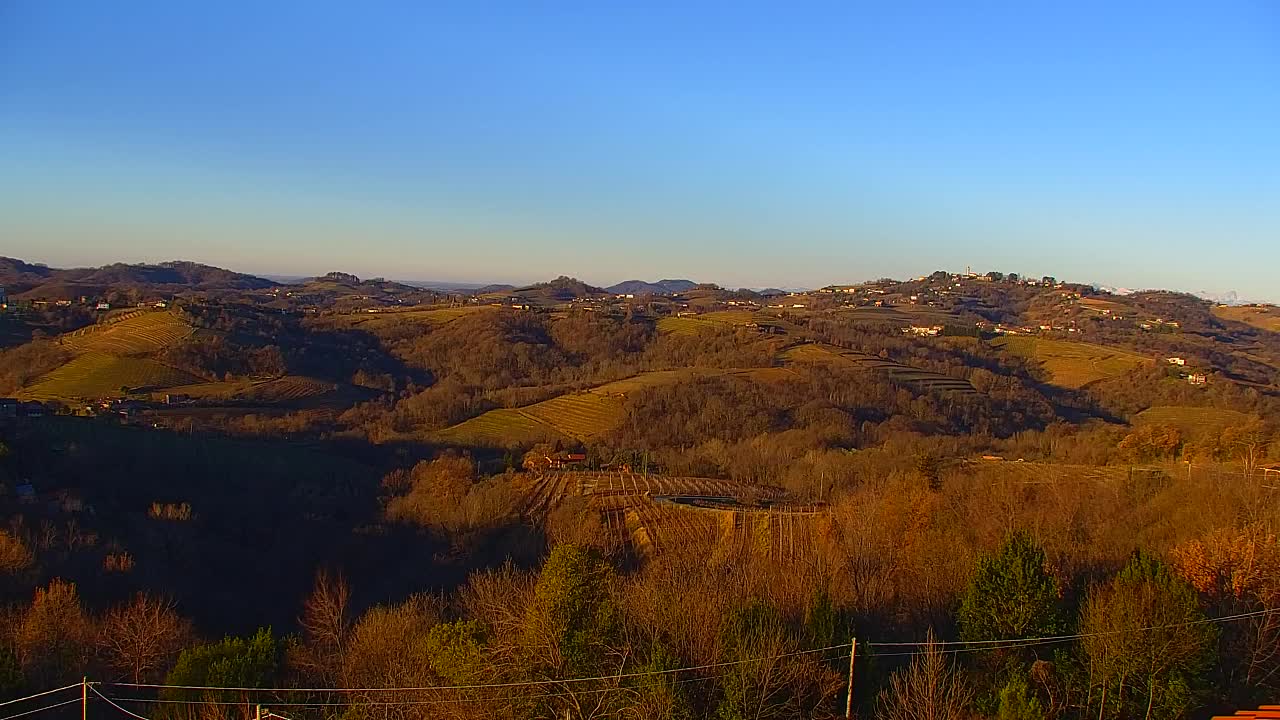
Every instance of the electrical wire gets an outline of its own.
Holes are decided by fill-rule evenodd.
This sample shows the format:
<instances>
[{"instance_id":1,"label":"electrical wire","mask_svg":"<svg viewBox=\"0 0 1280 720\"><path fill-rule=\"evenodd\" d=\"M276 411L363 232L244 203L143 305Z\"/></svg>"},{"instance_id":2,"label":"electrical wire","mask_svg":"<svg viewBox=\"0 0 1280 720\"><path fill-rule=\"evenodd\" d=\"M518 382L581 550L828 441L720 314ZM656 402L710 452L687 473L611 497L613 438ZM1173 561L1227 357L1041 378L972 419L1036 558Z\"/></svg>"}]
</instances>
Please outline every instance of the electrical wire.
<instances>
[{"instance_id":1,"label":"electrical wire","mask_svg":"<svg viewBox=\"0 0 1280 720\"><path fill-rule=\"evenodd\" d=\"M173 685L115 682L101 683L106 686L157 689L220 690L239 692L307 692L322 693L326 692L341 693L374 692L420 692L442 690L467 690L538 686L625 679L648 676L689 672L817 653L850 648L850 642L822 648L798 651L767 657L730 661L671 669L628 673L614 675L578 678L467 685L390 688L276 688L218 687L191 685Z\"/></svg>"},{"instance_id":2,"label":"electrical wire","mask_svg":"<svg viewBox=\"0 0 1280 720\"><path fill-rule=\"evenodd\" d=\"M197 690L216 692L275 693L331 693L344 694L398 692L480 691L567 685L590 682L612 681L701 671L848 649L853 643L843 643L822 648L785 653L777 655L670 669L581 678L448 686L355 688L256 688L111 682L88 684L94 693L122 711L141 720L150 720L127 710L99 691L97 685L143 689ZM1156 631L1208 624L1225 623L1280 613L1277 608L1174 624L1091 633L998 640L965 641L865 642L866 648L885 647L926 647L924 651L877 653L876 657L904 657L921 655L933 648L942 647L937 652L953 654L1013 649L1061 643L1085 638ZM619 686L558 693L514 696L391 701L357 700L350 702L272 702L276 707L315 707L361 705L386 706L449 704L453 703L552 697L619 691ZM120 702L230 705L244 705L245 701L168 700L145 698L118 698ZM702 676L672 681L676 684L713 680L715 676ZM17 702L74 688L77 684L9 702ZM72 701L1 719L6 720L76 702ZM838 658L824 657L820 661L830 661ZM289 720L275 714L276 720Z\"/></svg>"},{"instance_id":3,"label":"electrical wire","mask_svg":"<svg viewBox=\"0 0 1280 720\"><path fill-rule=\"evenodd\" d=\"M347 701L285 701L268 703L273 707L317 708L330 707L385 707L451 705L480 702L491 702L521 700L543 700L551 698L587 695L632 690L636 688L610 687L547 693L512 695L487 695L478 697L420 700L366 700L358 699ZM115 701L128 703L229 706L243 706L247 704L245 700L191 700L127 697L116 697ZM699 676L671 681L671 685L680 685L718 680L718 676ZM841 659L843 655L820 658L822 662ZM287 720L282 716L268 711L267 716ZM745 660L744 662L763 661L771 658ZM615 675L605 679L619 678L624 676Z\"/></svg>"},{"instance_id":4,"label":"electrical wire","mask_svg":"<svg viewBox=\"0 0 1280 720\"><path fill-rule=\"evenodd\" d=\"M1223 623L1280 613L1280 608L1270 609L1168 625L1125 629L1093 633L1085 633L1066 635L1020 638L1003 640L947 641L936 641L931 644L938 646L969 646L982 645L997 646L1005 644L1031 642L1035 643L1064 642L1084 638L1172 629L1207 624ZM874 646L889 647L918 647L928 645L928 641L915 641L913 642L874 642Z\"/></svg>"},{"instance_id":5,"label":"electrical wire","mask_svg":"<svg viewBox=\"0 0 1280 720\"><path fill-rule=\"evenodd\" d=\"M40 697L57 693L76 688L80 688L83 683L75 683L75 684L55 689L42 692L16 699L0 702L0 707L22 702Z\"/></svg>"},{"instance_id":6,"label":"electrical wire","mask_svg":"<svg viewBox=\"0 0 1280 720\"><path fill-rule=\"evenodd\" d=\"M0 720L10 720L54 709L75 703L81 702L82 698L75 698L70 700L62 702L52 705L15 714L0 718Z\"/></svg>"},{"instance_id":7,"label":"electrical wire","mask_svg":"<svg viewBox=\"0 0 1280 720\"><path fill-rule=\"evenodd\" d=\"M151 720L151 719L133 712L125 708L103 694L94 686L90 685L89 689L93 691L96 695L109 704L124 713L138 720Z\"/></svg>"}]
</instances>

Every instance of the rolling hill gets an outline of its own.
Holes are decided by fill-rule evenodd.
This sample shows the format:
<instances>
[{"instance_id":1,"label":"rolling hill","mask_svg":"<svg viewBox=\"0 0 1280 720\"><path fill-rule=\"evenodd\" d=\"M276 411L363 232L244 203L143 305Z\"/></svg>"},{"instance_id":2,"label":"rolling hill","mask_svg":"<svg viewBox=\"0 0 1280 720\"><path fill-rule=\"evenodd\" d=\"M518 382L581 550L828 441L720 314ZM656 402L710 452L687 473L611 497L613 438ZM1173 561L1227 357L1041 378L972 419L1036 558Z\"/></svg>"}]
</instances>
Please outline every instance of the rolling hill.
<instances>
[{"instance_id":1,"label":"rolling hill","mask_svg":"<svg viewBox=\"0 0 1280 720\"><path fill-rule=\"evenodd\" d=\"M697 288L698 284L689 280L681 279L674 280L664 279L656 282L649 282L638 280L628 280L605 288L608 292L616 294L633 294L638 295L643 294L666 295L681 293Z\"/></svg>"}]
</instances>

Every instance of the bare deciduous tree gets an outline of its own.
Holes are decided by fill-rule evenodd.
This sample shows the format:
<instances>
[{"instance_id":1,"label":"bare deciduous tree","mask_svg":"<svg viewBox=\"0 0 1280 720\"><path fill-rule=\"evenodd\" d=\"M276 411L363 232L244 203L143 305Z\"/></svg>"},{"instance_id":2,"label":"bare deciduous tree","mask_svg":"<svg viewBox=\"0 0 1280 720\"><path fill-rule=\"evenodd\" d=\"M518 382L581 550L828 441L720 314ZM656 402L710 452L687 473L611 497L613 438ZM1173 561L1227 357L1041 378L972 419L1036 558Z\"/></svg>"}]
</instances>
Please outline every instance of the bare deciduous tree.
<instances>
[{"instance_id":1,"label":"bare deciduous tree","mask_svg":"<svg viewBox=\"0 0 1280 720\"><path fill-rule=\"evenodd\" d=\"M968 717L968 707L973 695L963 675L948 661L930 629L922 654L913 659L909 667L894 674L890 680L890 686L880 694L878 717L882 720L961 720Z\"/></svg>"},{"instance_id":2,"label":"bare deciduous tree","mask_svg":"<svg viewBox=\"0 0 1280 720\"><path fill-rule=\"evenodd\" d=\"M131 602L110 609L102 619L98 648L109 668L122 677L136 683L159 680L192 636L190 623L176 612L174 603L170 600L152 597L139 593Z\"/></svg>"}]
</instances>

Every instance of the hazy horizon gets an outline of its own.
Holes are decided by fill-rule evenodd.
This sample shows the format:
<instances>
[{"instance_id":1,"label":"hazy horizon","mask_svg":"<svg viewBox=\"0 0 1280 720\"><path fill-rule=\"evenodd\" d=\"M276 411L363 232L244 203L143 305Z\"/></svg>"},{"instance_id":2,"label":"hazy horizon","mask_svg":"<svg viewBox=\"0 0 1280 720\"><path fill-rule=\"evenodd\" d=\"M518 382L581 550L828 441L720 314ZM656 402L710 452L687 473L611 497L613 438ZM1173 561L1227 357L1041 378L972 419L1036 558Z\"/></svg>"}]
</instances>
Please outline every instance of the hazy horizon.
<instances>
[{"instance_id":1,"label":"hazy horizon","mask_svg":"<svg viewBox=\"0 0 1280 720\"><path fill-rule=\"evenodd\" d=\"M1272 268L1280 266L1280 101L1273 88L1280 65L1280 10L1270 3L1239 0L1207 6L1191 3L1079 3L1061 7L987 6L980 11L935 2L889 7L741 6L731 14L706 7L419 7L225 3L209 6L8 3L0 12L0 253L62 267L184 258L258 274L321 274L330 270L444 282L528 282L569 275L596 282L681 276L731 287L809 287L948 269L1046 274L1108 286L1238 294L1254 300L1280 302Z\"/></svg>"}]
</instances>

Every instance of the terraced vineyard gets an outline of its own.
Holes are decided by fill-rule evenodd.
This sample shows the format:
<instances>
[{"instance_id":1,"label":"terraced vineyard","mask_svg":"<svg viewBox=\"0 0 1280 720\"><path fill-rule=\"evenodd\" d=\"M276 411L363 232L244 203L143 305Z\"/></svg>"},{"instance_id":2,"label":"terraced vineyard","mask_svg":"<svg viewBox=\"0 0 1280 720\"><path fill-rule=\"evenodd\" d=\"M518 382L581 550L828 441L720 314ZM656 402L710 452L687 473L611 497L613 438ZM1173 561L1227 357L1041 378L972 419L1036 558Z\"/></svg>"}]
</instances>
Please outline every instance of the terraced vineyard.
<instances>
[{"instance_id":1,"label":"terraced vineyard","mask_svg":"<svg viewBox=\"0 0 1280 720\"><path fill-rule=\"evenodd\" d=\"M775 559L799 559L811 552L827 520L826 508L789 504L782 489L706 478L647 476L630 473L556 472L537 476L526 489L526 515L537 522L570 497L586 497L591 508L598 513L612 543L646 557L676 544L683 546L692 544L707 548L709 560L749 552Z\"/></svg>"},{"instance_id":2,"label":"terraced vineyard","mask_svg":"<svg viewBox=\"0 0 1280 720\"><path fill-rule=\"evenodd\" d=\"M80 329L61 337L60 342L74 353L92 352L120 355L138 355L156 352L184 340L194 332L194 328L175 313L143 310L128 313L105 323Z\"/></svg>"},{"instance_id":3,"label":"terraced vineyard","mask_svg":"<svg viewBox=\"0 0 1280 720\"><path fill-rule=\"evenodd\" d=\"M579 439L588 439L599 435L615 426L621 420L623 413L623 402L619 397L599 392L581 392L563 395L525 408L524 413L568 436Z\"/></svg>"},{"instance_id":4,"label":"terraced vineyard","mask_svg":"<svg viewBox=\"0 0 1280 720\"><path fill-rule=\"evenodd\" d=\"M808 343L790 348L783 353L784 360L791 364L815 363L820 364L847 364L851 366L881 372L898 382L911 384L928 391L966 395L979 395L968 381L939 373L894 362L874 355L813 343Z\"/></svg>"},{"instance_id":5,"label":"terraced vineyard","mask_svg":"<svg viewBox=\"0 0 1280 720\"><path fill-rule=\"evenodd\" d=\"M956 476L957 481L988 482L994 479L1005 480L1030 485L1049 485L1069 483L1122 483L1136 477L1147 477L1159 475L1163 472L1160 468L1122 465L1109 466L1007 461L1001 462L975 461L963 466Z\"/></svg>"},{"instance_id":6,"label":"terraced vineyard","mask_svg":"<svg viewBox=\"0 0 1280 720\"><path fill-rule=\"evenodd\" d=\"M118 397L124 395L122 388L162 388L195 383L198 379L186 373L153 360L89 352L82 355L40 378L37 382L24 390L20 395L34 399L89 399L101 397Z\"/></svg>"},{"instance_id":7,"label":"terraced vineyard","mask_svg":"<svg viewBox=\"0 0 1280 720\"><path fill-rule=\"evenodd\" d=\"M1077 389L1099 380L1122 376L1144 365L1150 365L1153 360L1124 350L1086 343L1021 336L1008 336L992 341L992 345L1006 351L1036 360L1050 373L1053 384L1068 388Z\"/></svg>"},{"instance_id":8,"label":"terraced vineyard","mask_svg":"<svg viewBox=\"0 0 1280 720\"><path fill-rule=\"evenodd\" d=\"M1138 414L1133 420L1134 425L1158 424L1176 427L1187 438L1199 437L1235 425L1242 424L1250 420L1252 416L1242 412L1224 409L1174 406L1159 406L1150 408Z\"/></svg>"}]
</instances>

